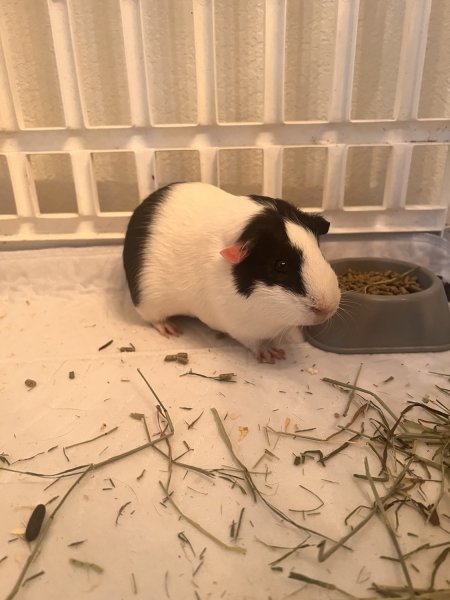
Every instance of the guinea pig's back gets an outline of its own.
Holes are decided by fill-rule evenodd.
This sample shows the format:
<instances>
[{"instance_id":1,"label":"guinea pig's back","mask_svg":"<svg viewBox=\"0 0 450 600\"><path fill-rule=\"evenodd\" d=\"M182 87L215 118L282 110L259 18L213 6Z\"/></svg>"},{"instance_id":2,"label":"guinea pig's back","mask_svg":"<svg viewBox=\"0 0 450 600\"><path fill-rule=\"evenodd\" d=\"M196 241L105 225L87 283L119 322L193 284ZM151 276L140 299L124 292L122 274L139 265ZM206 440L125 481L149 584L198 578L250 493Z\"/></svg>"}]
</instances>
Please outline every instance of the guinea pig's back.
<instances>
[{"instance_id":1,"label":"guinea pig's back","mask_svg":"<svg viewBox=\"0 0 450 600\"><path fill-rule=\"evenodd\" d=\"M127 276L133 301L137 305L148 303L164 304L170 308L169 313L198 316L201 304L207 304L218 280L226 284L229 267L220 255L221 250L236 241L248 220L263 209L247 197L234 196L214 186L200 183L181 183L171 185L154 193L137 208L130 221L124 248L124 264L128 266Z\"/></svg>"},{"instance_id":2,"label":"guinea pig's back","mask_svg":"<svg viewBox=\"0 0 450 600\"><path fill-rule=\"evenodd\" d=\"M169 185L156 191L144 200L134 211L129 220L124 240L123 257L123 264L132 300L135 305L138 305L140 300L140 282L144 263L145 255L148 245L149 237L149 233L155 218L158 209L162 202L166 199Z\"/></svg>"}]
</instances>

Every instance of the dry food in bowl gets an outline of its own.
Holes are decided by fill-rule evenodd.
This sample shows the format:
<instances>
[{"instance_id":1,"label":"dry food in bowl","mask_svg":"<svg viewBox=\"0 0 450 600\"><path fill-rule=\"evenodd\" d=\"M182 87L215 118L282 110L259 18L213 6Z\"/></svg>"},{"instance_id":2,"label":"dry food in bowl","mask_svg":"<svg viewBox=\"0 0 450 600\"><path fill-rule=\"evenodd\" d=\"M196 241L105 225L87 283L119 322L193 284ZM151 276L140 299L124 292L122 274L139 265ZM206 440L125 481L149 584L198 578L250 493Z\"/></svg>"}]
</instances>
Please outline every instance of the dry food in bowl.
<instances>
[{"instance_id":1,"label":"dry food in bowl","mask_svg":"<svg viewBox=\"0 0 450 600\"><path fill-rule=\"evenodd\" d=\"M376 353L450 351L450 310L442 281L430 271L415 264L391 259L363 258L333 260L330 264L340 279L350 269L354 272L375 272L383 273L390 271L401 280L414 276L416 286L422 288L413 293L387 294L371 294L354 291L343 291L341 307L328 323L305 328L305 337L311 344L325 350L340 353Z\"/></svg>"},{"instance_id":2,"label":"dry food in bowl","mask_svg":"<svg viewBox=\"0 0 450 600\"><path fill-rule=\"evenodd\" d=\"M338 275L339 285L342 291L353 291L366 294L383 295L392 295L407 294L422 291L422 287L417 279L412 273L417 269L413 269L400 273L396 272L390 269L383 272L379 271L357 271L350 268Z\"/></svg>"}]
</instances>

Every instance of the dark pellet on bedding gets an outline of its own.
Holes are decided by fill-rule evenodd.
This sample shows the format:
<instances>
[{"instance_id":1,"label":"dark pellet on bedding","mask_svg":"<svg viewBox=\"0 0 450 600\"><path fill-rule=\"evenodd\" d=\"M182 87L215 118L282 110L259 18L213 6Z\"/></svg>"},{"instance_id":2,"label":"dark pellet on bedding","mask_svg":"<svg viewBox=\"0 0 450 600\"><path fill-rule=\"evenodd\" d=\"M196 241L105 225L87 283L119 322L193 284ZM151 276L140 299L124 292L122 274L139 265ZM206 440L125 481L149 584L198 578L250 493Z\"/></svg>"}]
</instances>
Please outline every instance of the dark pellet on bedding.
<instances>
[{"instance_id":1,"label":"dark pellet on bedding","mask_svg":"<svg viewBox=\"0 0 450 600\"><path fill-rule=\"evenodd\" d=\"M98 348L98 351L101 351L105 349L110 346L113 342L114 340L110 339L112 340L110 340Z\"/></svg>"},{"instance_id":2,"label":"dark pellet on bedding","mask_svg":"<svg viewBox=\"0 0 450 600\"><path fill-rule=\"evenodd\" d=\"M119 351L122 352L135 352L136 350L135 346L130 342L129 346L124 346L119 348Z\"/></svg>"},{"instance_id":3,"label":"dark pellet on bedding","mask_svg":"<svg viewBox=\"0 0 450 600\"><path fill-rule=\"evenodd\" d=\"M25 533L25 539L28 541L32 541L36 539L39 534L45 517L46 509L45 505L39 503L35 508L28 522Z\"/></svg>"}]
</instances>

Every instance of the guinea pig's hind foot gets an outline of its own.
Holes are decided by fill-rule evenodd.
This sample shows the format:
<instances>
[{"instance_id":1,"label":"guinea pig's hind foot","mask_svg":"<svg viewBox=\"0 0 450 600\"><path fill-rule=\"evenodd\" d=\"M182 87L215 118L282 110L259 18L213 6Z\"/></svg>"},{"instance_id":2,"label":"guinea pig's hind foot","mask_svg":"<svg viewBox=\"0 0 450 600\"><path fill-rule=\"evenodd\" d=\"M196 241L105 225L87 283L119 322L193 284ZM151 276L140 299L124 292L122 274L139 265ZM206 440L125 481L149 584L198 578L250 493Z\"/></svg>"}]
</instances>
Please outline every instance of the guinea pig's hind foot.
<instances>
[{"instance_id":1,"label":"guinea pig's hind foot","mask_svg":"<svg viewBox=\"0 0 450 600\"><path fill-rule=\"evenodd\" d=\"M152 323L152 326L162 335L167 338L172 336L179 337L183 332L172 322L168 320L158 322Z\"/></svg>"},{"instance_id":2,"label":"guinea pig's hind foot","mask_svg":"<svg viewBox=\"0 0 450 600\"><path fill-rule=\"evenodd\" d=\"M276 360L285 360L286 356L284 349L276 347L269 348L263 348L259 350L256 354L257 361L261 363L274 364Z\"/></svg>"}]
</instances>

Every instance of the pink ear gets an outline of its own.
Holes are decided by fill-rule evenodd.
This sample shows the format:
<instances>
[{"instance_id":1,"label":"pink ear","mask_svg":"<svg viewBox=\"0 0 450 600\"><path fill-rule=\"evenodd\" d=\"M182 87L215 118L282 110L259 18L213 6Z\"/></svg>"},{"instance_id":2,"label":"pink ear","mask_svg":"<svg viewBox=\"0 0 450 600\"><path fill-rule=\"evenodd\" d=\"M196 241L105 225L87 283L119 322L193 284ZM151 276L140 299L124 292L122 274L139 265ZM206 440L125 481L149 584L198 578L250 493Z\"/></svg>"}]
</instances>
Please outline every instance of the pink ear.
<instances>
[{"instance_id":1,"label":"pink ear","mask_svg":"<svg viewBox=\"0 0 450 600\"><path fill-rule=\"evenodd\" d=\"M220 254L230 263L233 264L238 264L246 258L248 254L248 247L245 245L234 245L221 250Z\"/></svg>"}]
</instances>

